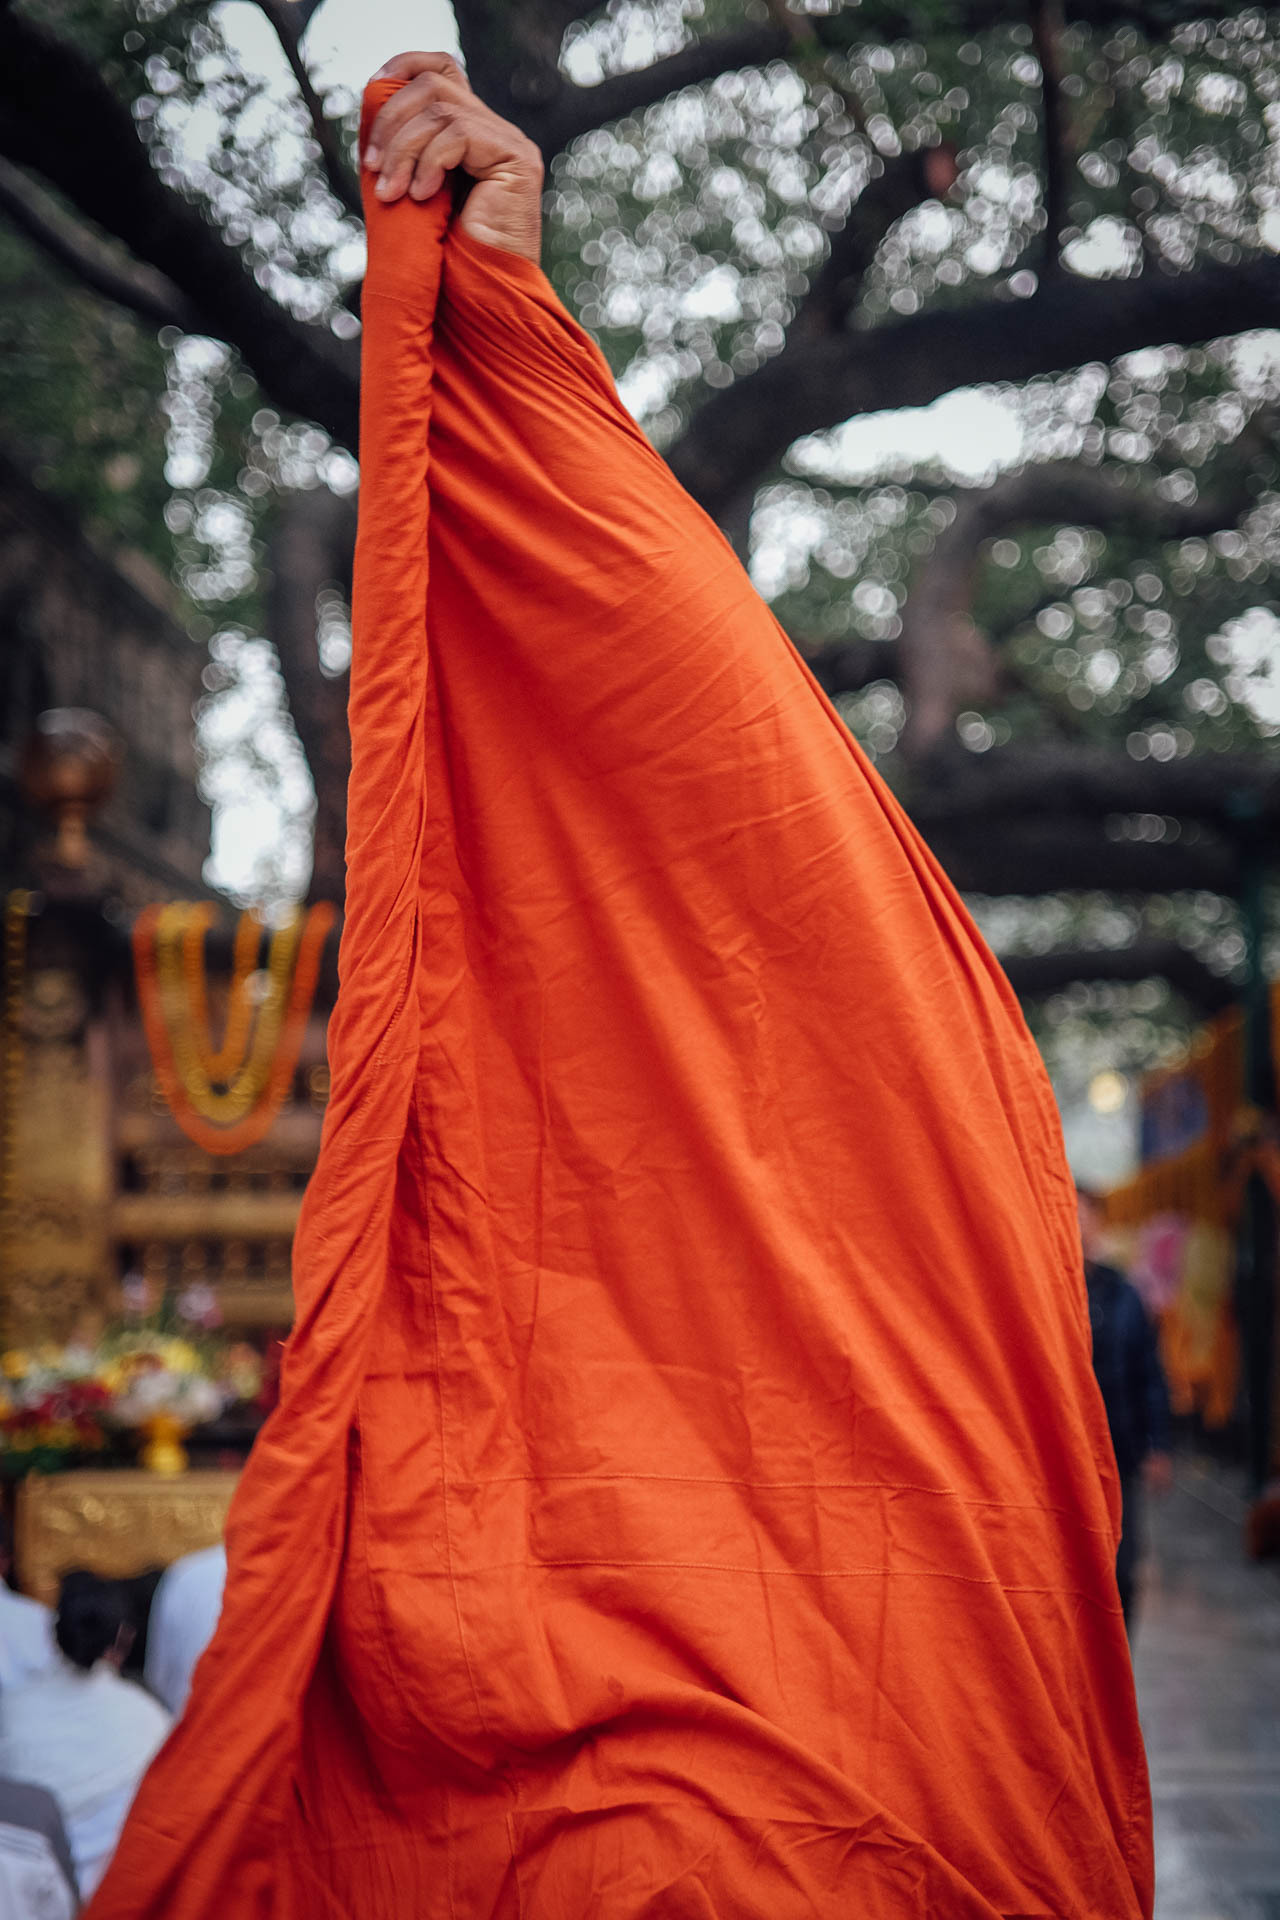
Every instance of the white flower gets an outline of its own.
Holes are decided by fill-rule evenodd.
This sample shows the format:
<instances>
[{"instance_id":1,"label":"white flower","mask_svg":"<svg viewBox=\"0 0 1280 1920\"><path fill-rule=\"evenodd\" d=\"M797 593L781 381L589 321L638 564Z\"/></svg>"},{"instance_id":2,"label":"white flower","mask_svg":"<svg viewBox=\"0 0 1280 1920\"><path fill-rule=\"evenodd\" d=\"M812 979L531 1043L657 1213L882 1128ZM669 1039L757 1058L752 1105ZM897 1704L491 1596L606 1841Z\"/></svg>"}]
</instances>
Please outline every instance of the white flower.
<instances>
[{"instance_id":1,"label":"white flower","mask_svg":"<svg viewBox=\"0 0 1280 1920\"><path fill-rule=\"evenodd\" d=\"M223 1409L226 1400L223 1391L209 1381L197 1375L173 1372L162 1367L137 1376L126 1395L117 1402L114 1411L117 1418L127 1425L139 1425L157 1414L168 1414L191 1426L199 1425L216 1417Z\"/></svg>"}]
</instances>

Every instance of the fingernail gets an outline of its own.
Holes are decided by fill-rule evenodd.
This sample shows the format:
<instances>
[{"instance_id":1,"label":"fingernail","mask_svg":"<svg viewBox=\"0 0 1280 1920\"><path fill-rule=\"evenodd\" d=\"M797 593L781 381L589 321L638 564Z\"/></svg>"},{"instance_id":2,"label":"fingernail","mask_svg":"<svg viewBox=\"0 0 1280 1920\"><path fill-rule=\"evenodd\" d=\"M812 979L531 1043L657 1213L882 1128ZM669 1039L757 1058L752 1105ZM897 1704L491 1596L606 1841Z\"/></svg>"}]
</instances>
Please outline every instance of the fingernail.
<instances>
[{"instance_id":1,"label":"fingernail","mask_svg":"<svg viewBox=\"0 0 1280 1920\"><path fill-rule=\"evenodd\" d=\"M374 146L369 146L366 150L364 156L364 166L370 170L377 170L381 162L381 152Z\"/></svg>"},{"instance_id":2,"label":"fingernail","mask_svg":"<svg viewBox=\"0 0 1280 1920\"><path fill-rule=\"evenodd\" d=\"M380 197L388 197L391 192L391 182L387 176L380 176L377 182L375 190L376 194Z\"/></svg>"}]
</instances>

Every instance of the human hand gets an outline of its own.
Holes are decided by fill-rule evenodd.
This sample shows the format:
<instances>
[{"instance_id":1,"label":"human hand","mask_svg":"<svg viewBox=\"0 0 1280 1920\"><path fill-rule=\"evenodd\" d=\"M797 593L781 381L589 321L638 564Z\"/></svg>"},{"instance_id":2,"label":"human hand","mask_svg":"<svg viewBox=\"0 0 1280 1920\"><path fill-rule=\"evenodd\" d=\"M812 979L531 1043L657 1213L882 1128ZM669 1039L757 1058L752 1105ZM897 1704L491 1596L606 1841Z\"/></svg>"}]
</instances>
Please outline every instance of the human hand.
<instances>
[{"instance_id":1,"label":"human hand","mask_svg":"<svg viewBox=\"0 0 1280 1920\"><path fill-rule=\"evenodd\" d=\"M1142 1473L1145 1486L1152 1493L1163 1494L1169 1491L1173 1484L1173 1471L1170 1454L1163 1452L1152 1452L1147 1455L1142 1465Z\"/></svg>"},{"instance_id":2,"label":"human hand","mask_svg":"<svg viewBox=\"0 0 1280 1920\"><path fill-rule=\"evenodd\" d=\"M459 65L445 53L408 52L389 60L374 78L397 78L406 82L381 109L371 127L362 163L379 175L375 193L388 205L406 195L421 202L435 195L450 170L460 169L474 181L458 221L475 239L535 261L539 258L543 167L539 149L518 129L499 117L473 94Z\"/></svg>"}]
</instances>

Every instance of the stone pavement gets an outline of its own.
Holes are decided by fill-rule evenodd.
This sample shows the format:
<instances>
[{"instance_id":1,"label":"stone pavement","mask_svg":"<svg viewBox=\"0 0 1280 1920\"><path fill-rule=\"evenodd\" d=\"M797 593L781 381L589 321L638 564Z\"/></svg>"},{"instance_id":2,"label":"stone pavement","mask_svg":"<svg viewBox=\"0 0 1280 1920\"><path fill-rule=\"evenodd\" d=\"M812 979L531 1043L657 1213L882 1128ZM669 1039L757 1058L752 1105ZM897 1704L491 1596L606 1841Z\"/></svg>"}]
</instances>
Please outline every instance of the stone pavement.
<instances>
[{"instance_id":1,"label":"stone pavement","mask_svg":"<svg viewBox=\"0 0 1280 1920\"><path fill-rule=\"evenodd\" d=\"M1135 1650L1138 1693L1151 1770L1155 1817L1157 1884L1155 1920L1280 1920L1280 1571L1246 1561L1242 1550L1243 1480L1229 1470L1184 1457L1178 1464L1175 1489L1162 1500L1148 1501L1149 1550Z\"/></svg>"}]
</instances>

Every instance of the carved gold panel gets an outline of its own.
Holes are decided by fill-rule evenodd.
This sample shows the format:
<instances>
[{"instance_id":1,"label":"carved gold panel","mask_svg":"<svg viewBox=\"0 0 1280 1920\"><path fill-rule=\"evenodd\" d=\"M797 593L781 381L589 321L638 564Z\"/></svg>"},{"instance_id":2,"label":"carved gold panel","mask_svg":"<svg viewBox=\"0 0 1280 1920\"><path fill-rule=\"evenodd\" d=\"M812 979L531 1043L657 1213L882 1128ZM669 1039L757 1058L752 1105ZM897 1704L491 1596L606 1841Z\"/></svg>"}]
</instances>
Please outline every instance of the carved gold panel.
<instances>
[{"instance_id":1,"label":"carved gold panel","mask_svg":"<svg viewBox=\"0 0 1280 1920\"><path fill-rule=\"evenodd\" d=\"M227 1510L238 1479L235 1471L195 1470L170 1477L142 1470L83 1470L48 1476L32 1474L19 1483L14 1526L17 1568L22 1590L49 1605L56 1603L61 1575L72 1568L84 1568L107 1577L128 1577L216 1543L222 1538Z\"/></svg>"},{"instance_id":2,"label":"carved gold panel","mask_svg":"<svg viewBox=\"0 0 1280 1920\"><path fill-rule=\"evenodd\" d=\"M74 973L58 967L32 970L25 982L19 1017L20 1048L10 1128L9 1216L4 1223L3 1337L9 1345L66 1337L86 1310L101 1309L111 1298L113 1287L107 1231L107 1206L112 1184L106 1078L101 1063L101 1036L87 1020L84 995Z\"/></svg>"}]
</instances>

